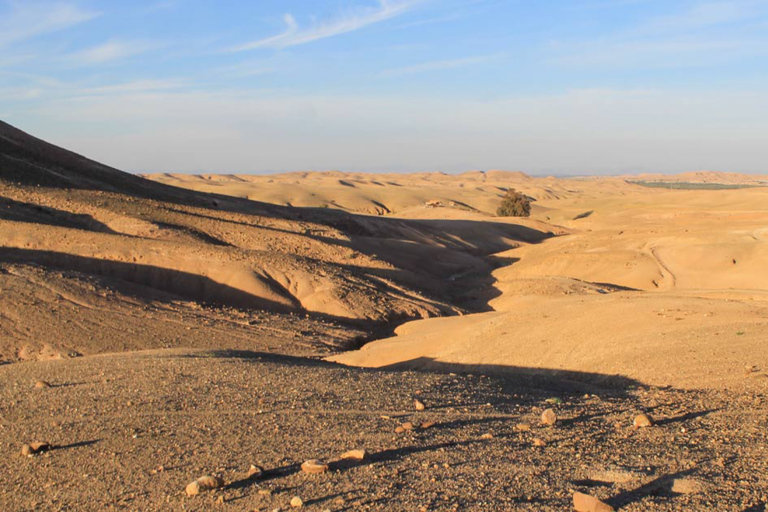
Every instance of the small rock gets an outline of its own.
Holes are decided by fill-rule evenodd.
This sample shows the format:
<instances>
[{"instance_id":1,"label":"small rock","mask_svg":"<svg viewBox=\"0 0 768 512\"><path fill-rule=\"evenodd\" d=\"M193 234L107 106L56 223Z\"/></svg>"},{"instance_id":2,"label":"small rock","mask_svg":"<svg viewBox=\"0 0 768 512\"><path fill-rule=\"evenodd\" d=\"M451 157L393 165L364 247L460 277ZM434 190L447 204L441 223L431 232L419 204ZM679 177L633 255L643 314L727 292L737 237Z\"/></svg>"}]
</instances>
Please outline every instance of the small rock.
<instances>
[{"instance_id":1,"label":"small rock","mask_svg":"<svg viewBox=\"0 0 768 512\"><path fill-rule=\"evenodd\" d=\"M427 429L432 427L437 424L436 423L435 421L426 421L428 422L423 422L420 426L421 429Z\"/></svg>"},{"instance_id":2,"label":"small rock","mask_svg":"<svg viewBox=\"0 0 768 512\"><path fill-rule=\"evenodd\" d=\"M362 449L351 450L346 452L341 455L341 460L352 460L361 461L365 459L366 455L366 451Z\"/></svg>"},{"instance_id":3,"label":"small rock","mask_svg":"<svg viewBox=\"0 0 768 512\"><path fill-rule=\"evenodd\" d=\"M542 424L550 426L554 425L557 421L557 416L555 412L551 409L546 409L541 416L541 420Z\"/></svg>"},{"instance_id":4,"label":"small rock","mask_svg":"<svg viewBox=\"0 0 768 512\"><path fill-rule=\"evenodd\" d=\"M405 432L405 429L401 426L399 426L395 428L395 433L401 433Z\"/></svg>"},{"instance_id":5,"label":"small rock","mask_svg":"<svg viewBox=\"0 0 768 512\"><path fill-rule=\"evenodd\" d=\"M634 419L633 424L635 428L639 428L650 427L654 425L653 419L649 415L645 414L638 414Z\"/></svg>"},{"instance_id":6,"label":"small rock","mask_svg":"<svg viewBox=\"0 0 768 512\"><path fill-rule=\"evenodd\" d=\"M533 441L533 445L537 447L542 447L546 445L546 443L543 439L539 438L534 438Z\"/></svg>"},{"instance_id":7,"label":"small rock","mask_svg":"<svg viewBox=\"0 0 768 512\"><path fill-rule=\"evenodd\" d=\"M613 512L614 508L607 504L591 496L576 491L573 496L573 506L576 511L581 512Z\"/></svg>"},{"instance_id":8,"label":"small rock","mask_svg":"<svg viewBox=\"0 0 768 512\"><path fill-rule=\"evenodd\" d=\"M409 431L414 429L414 424L411 422L406 422L401 425L401 427L405 430L409 430Z\"/></svg>"},{"instance_id":9,"label":"small rock","mask_svg":"<svg viewBox=\"0 0 768 512\"><path fill-rule=\"evenodd\" d=\"M272 490L270 489L259 489L258 492L258 494L263 495L270 495L272 494Z\"/></svg>"},{"instance_id":10,"label":"small rock","mask_svg":"<svg viewBox=\"0 0 768 512\"><path fill-rule=\"evenodd\" d=\"M34 387L37 389L50 388L51 386L51 384L45 381L40 380L36 382Z\"/></svg>"},{"instance_id":11,"label":"small rock","mask_svg":"<svg viewBox=\"0 0 768 512\"><path fill-rule=\"evenodd\" d=\"M303 501L300 497L296 496L291 499L290 504L293 508L299 508L303 507Z\"/></svg>"},{"instance_id":12,"label":"small rock","mask_svg":"<svg viewBox=\"0 0 768 512\"><path fill-rule=\"evenodd\" d=\"M252 464L249 469L247 473L247 478L250 479L255 479L261 477L263 473L263 469L260 467Z\"/></svg>"},{"instance_id":13,"label":"small rock","mask_svg":"<svg viewBox=\"0 0 768 512\"><path fill-rule=\"evenodd\" d=\"M493 438L493 434L489 433L485 433L480 436L480 439L484 440L488 440Z\"/></svg>"},{"instance_id":14,"label":"small rock","mask_svg":"<svg viewBox=\"0 0 768 512\"><path fill-rule=\"evenodd\" d=\"M415 400L414 401L414 406L417 411L422 411L426 409L426 407L424 403L417 399Z\"/></svg>"},{"instance_id":15,"label":"small rock","mask_svg":"<svg viewBox=\"0 0 768 512\"><path fill-rule=\"evenodd\" d=\"M31 442L33 443L23 445L20 453L24 456L30 456L47 451L51 449L51 445L47 443L43 442Z\"/></svg>"},{"instance_id":16,"label":"small rock","mask_svg":"<svg viewBox=\"0 0 768 512\"><path fill-rule=\"evenodd\" d=\"M318 474L326 472L329 468L328 464L316 459L312 459L304 462L301 466L302 471L309 474Z\"/></svg>"},{"instance_id":17,"label":"small rock","mask_svg":"<svg viewBox=\"0 0 768 512\"><path fill-rule=\"evenodd\" d=\"M527 432L531 430L531 425L528 423L520 423L515 426L517 431L523 432Z\"/></svg>"},{"instance_id":18,"label":"small rock","mask_svg":"<svg viewBox=\"0 0 768 512\"><path fill-rule=\"evenodd\" d=\"M185 490L188 496L194 496L204 491L216 489L217 488L223 486L223 481L217 477L207 475L201 477L187 485Z\"/></svg>"}]
</instances>

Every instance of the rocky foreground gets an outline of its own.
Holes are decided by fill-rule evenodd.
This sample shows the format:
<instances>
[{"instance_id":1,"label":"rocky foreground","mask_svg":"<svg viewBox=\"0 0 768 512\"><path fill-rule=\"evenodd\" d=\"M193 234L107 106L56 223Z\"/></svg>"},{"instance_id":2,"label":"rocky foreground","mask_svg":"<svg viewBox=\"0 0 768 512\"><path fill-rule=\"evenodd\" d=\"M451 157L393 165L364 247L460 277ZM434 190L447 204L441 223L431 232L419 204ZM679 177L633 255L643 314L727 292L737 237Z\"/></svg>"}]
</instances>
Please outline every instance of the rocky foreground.
<instances>
[{"instance_id":1,"label":"rocky foreground","mask_svg":"<svg viewBox=\"0 0 768 512\"><path fill-rule=\"evenodd\" d=\"M0 459L0 510L289 510L297 506L310 510L571 510L575 492L590 495L619 510L764 510L768 497L768 475L766 398L759 394L648 388L624 379L596 381L588 375L530 374L515 378L441 372L424 373L353 369L310 359L253 352L165 350L0 366L0 445L4 454ZM205 475L222 484L188 495L187 485ZM39 453L21 455L23 444L48 443ZM328 470L309 471L301 464L315 458ZM596 503L578 499L584 510L609 510ZM632 425L642 413L652 420L653 426Z\"/></svg>"}]
</instances>

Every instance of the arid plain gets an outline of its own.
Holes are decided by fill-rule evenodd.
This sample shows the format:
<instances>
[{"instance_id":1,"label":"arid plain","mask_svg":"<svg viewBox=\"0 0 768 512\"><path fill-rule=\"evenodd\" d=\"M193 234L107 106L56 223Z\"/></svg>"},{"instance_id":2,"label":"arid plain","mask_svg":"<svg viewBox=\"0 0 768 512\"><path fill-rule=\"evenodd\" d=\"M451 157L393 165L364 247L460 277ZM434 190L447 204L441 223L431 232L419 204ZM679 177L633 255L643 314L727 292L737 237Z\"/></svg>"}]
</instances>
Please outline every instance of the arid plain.
<instances>
[{"instance_id":1,"label":"arid plain","mask_svg":"<svg viewBox=\"0 0 768 512\"><path fill-rule=\"evenodd\" d=\"M768 406L768 177L714 173L570 178L534 177L518 172L387 174L312 172L275 175L129 175L48 144L0 122L0 442L3 448L0 510L288 510L300 499L308 510L569 510L576 492L591 495L617 510L765 510L768 499ZM533 199L529 218L498 218L493 213L509 187ZM204 474L222 479L221 487L189 497L184 486ZM328 471L309 475L300 465L311 458L328 462ZM48 442L45 453L20 456L23 443ZM654 419L651 428L632 425L640 413ZM541 415L549 408L558 416L554 425L542 424ZM343 459L343 452L365 449L363 460ZM251 464L264 470L248 477Z\"/></svg>"}]
</instances>

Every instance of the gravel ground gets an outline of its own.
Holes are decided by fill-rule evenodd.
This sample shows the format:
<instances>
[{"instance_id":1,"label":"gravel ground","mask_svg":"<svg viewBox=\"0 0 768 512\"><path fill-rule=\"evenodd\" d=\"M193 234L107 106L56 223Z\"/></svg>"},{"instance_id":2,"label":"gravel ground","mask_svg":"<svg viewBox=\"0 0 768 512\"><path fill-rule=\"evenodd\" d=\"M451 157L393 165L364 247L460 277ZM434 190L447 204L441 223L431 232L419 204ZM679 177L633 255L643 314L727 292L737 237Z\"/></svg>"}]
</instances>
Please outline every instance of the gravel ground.
<instances>
[{"instance_id":1,"label":"gravel ground","mask_svg":"<svg viewBox=\"0 0 768 512\"><path fill-rule=\"evenodd\" d=\"M589 493L622 510L708 510L759 511L768 503L768 459L766 455L766 397L762 394L646 388L624 380L604 389L588 382L564 381L545 374L517 378L434 372L425 373L354 369L305 358L253 352L164 350L0 366L0 472L0 510L290 510L292 497L301 497L307 510L570 510L573 491ZM185 485L206 473L221 477L225 487L188 498ZM330 471L315 476L301 472L301 462L318 458L330 463ZM22 444L35 441L50 442L53 450L29 457L20 455ZM634 429L631 422L639 412L653 416L656 426ZM367 453L363 462L339 461L342 452L363 448ZM552 408L559 417L556 426L542 426L539 419L545 408ZM251 463L266 470L260 479L245 478ZM395 429L407 421L417 427L397 434ZM415 397L427 405L425 411L415 411ZM35 388L37 380L47 381L51 387Z\"/></svg>"}]
</instances>

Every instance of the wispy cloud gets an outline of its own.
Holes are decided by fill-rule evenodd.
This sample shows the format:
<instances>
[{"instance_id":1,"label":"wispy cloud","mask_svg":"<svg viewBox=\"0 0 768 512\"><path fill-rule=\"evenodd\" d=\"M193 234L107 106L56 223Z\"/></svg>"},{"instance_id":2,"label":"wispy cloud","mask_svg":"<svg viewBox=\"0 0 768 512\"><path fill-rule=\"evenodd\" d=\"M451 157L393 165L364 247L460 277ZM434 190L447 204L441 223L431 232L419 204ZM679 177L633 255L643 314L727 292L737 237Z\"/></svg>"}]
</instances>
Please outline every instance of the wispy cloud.
<instances>
[{"instance_id":1,"label":"wispy cloud","mask_svg":"<svg viewBox=\"0 0 768 512\"><path fill-rule=\"evenodd\" d=\"M0 11L0 48L39 36L69 28L91 20L99 16L98 12L81 8L71 3L59 2L39 2L31 0L12 1L8 10L4 12Z\"/></svg>"},{"instance_id":2,"label":"wispy cloud","mask_svg":"<svg viewBox=\"0 0 768 512\"><path fill-rule=\"evenodd\" d=\"M167 79L163 80L151 79L145 79L116 84L94 87L88 87L76 89L73 95L82 96L86 96L106 94L117 94L168 91L183 89L189 85L189 81L178 79Z\"/></svg>"},{"instance_id":3,"label":"wispy cloud","mask_svg":"<svg viewBox=\"0 0 768 512\"><path fill-rule=\"evenodd\" d=\"M487 55L448 60L433 61L386 70L378 74L379 77L392 77L410 75L433 71L460 68L483 63L498 59L501 55Z\"/></svg>"},{"instance_id":4,"label":"wispy cloud","mask_svg":"<svg viewBox=\"0 0 768 512\"><path fill-rule=\"evenodd\" d=\"M725 62L731 62L736 59L768 54L768 36L753 27L768 15L768 2L761 0L732 0L722 1L694 2L678 12L649 19L634 26L600 39L581 41L555 42L549 47L559 54L553 61L563 64L574 65L657 68L710 65ZM722 27L729 27L727 35L722 32ZM742 29L734 33L733 26Z\"/></svg>"},{"instance_id":5,"label":"wispy cloud","mask_svg":"<svg viewBox=\"0 0 768 512\"><path fill-rule=\"evenodd\" d=\"M142 9L141 12L145 14L150 13L154 13L160 11L173 9L180 6L181 0L162 0L149 5Z\"/></svg>"},{"instance_id":6,"label":"wispy cloud","mask_svg":"<svg viewBox=\"0 0 768 512\"><path fill-rule=\"evenodd\" d=\"M97 46L91 47L76 53L69 56L69 60L81 65L92 65L103 64L123 59L144 53L158 47L157 43L152 43L144 41L124 41L112 40Z\"/></svg>"},{"instance_id":7,"label":"wispy cloud","mask_svg":"<svg viewBox=\"0 0 768 512\"><path fill-rule=\"evenodd\" d=\"M230 51L237 52L252 50L262 48L282 48L304 44L323 39L355 31L370 25L388 20L401 15L414 7L422 0L378 0L378 6L371 8L357 9L336 19L319 23L307 28L301 28L292 14L284 14L284 20L287 28L280 34L243 44L230 49Z\"/></svg>"},{"instance_id":8,"label":"wispy cloud","mask_svg":"<svg viewBox=\"0 0 768 512\"><path fill-rule=\"evenodd\" d=\"M667 16L652 20L647 24L641 27L639 31L657 31L672 32L685 31L705 28L735 22L752 16L766 10L766 3L762 1L748 0L736 1L702 2L692 5L689 9L678 14Z\"/></svg>"}]
</instances>

